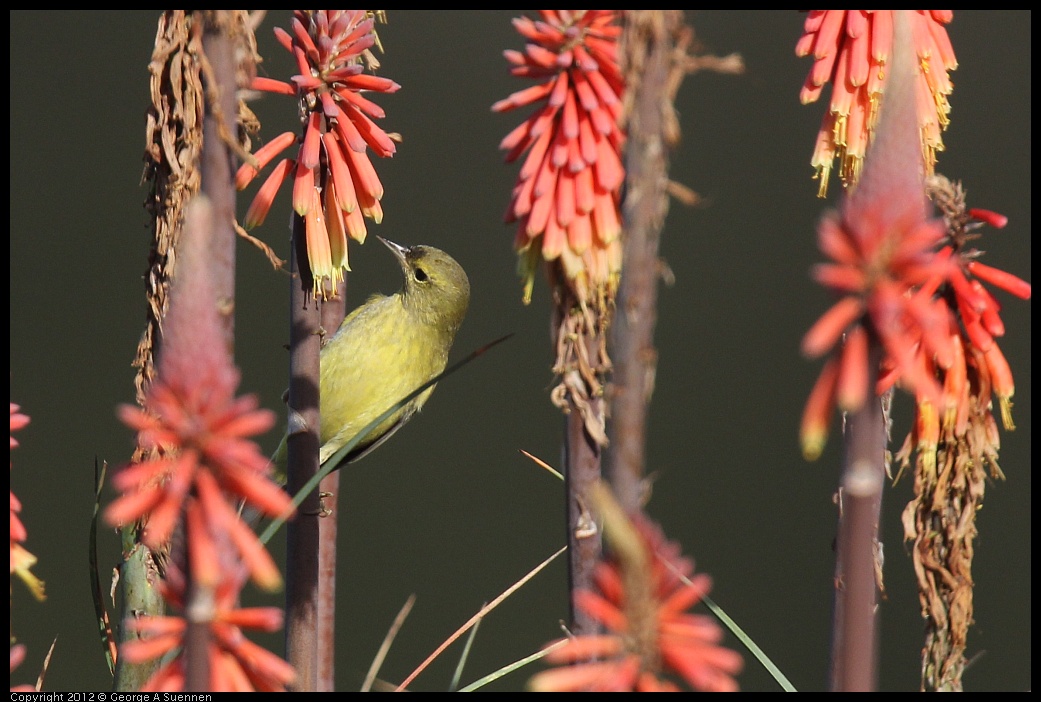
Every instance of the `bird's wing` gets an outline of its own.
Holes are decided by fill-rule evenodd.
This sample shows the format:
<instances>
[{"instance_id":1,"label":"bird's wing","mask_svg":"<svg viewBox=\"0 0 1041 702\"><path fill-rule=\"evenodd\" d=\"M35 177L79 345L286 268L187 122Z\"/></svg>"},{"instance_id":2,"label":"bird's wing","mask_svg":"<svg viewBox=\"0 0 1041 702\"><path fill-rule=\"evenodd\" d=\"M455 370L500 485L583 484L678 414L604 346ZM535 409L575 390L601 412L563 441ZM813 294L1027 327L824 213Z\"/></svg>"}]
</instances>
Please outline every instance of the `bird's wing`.
<instances>
[{"instance_id":1,"label":"bird's wing","mask_svg":"<svg viewBox=\"0 0 1041 702\"><path fill-rule=\"evenodd\" d=\"M388 428L379 438L368 444L354 449L340 464L337 469L349 463L353 463L372 452L399 430L416 413L417 409L414 405L410 404L404 411L395 423ZM324 445L320 458L320 462L323 466L329 458L341 448L342 444L340 446L332 447L326 452Z\"/></svg>"}]
</instances>

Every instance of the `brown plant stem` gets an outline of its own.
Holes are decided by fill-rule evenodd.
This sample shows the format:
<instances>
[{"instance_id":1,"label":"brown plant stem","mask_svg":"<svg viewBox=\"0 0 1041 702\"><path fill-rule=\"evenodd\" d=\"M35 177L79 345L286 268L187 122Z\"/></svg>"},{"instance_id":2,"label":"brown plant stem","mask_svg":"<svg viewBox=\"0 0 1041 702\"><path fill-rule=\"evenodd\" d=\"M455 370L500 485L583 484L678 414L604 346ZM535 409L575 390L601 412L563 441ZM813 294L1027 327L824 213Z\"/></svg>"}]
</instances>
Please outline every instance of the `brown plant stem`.
<instances>
[{"instance_id":1,"label":"brown plant stem","mask_svg":"<svg viewBox=\"0 0 1041 702\"><path fill-rule=\"evenodd\" d=\"M599 625L576 606L576 592L593 587L592 573L602 551L602 538L588 505L588 489L601 479L602 450L607 443L605 424L604 380L609 364L606 354L606 329L609 324L610 308L607 303L586 306L579 303L572 289L562 282L563 273L549 266L554 299L551 328L558 356L553 369L560 379L550 396L565 414L562 460L565 485L565 510L568 563L569 608L571 631L577 635L595 634L600 631ZM554 271L560 275L554 281Z\"/></svg>"},{"instance_id":2,"label":"brown plant stem","mask_svg":"<svg viewBox=\"0 0 1041 702\"><path fill-rule=\"evenodd\" d=\"M234 344L235 255L236 235L234 228L237 189L234 184L234 175L237 165L232 145L238 130L238 112L237 105L238 75L235 54L237 45L246 43L235 34L242 28L233 16L234 11L202 11L204 63L203 78L206 91L206 110L203 122L203 147L200 166L202 192L208 197L213 216L210 250L213 282L227 347L233 358Z\"/></svg>"},{"instance_id":3,"label":"brown plant stem","mask_svg":"<svg viewBox=\"0 0 1041 702\"><path fill-rule=\"evenodd\" d=\"M838 496L839 513L836 546L835 596L833 626L831 686L832 691L874 691L877 686L878 637L876 616L878 587L881 577L881 555L878 533L885 473L887 430L882 398L873 397L860 410L847 414L845 433L846 452ZM874 388L877 378L877 370L882 353L879 341L875 338L871 342L867 387Z\"/></svg>"},{"instance_id":4,"label":"brown plant stem","mask_svg":"<svg viewBox=\"0 0 1041 702\"><path fill-rule=\"evenodd\" d=\"M234 348L235 233L232 224L235 214L236 191L233 180L235 158L229 144L229 135L237 133L237 73L234 55L236 24L229 11L202 11L198 17L202 26L203 83L206 95L203 125L203 147L200 158L201 194L209 201L208 220L204 229L190 233L194 237L208 236L205 242L200 241L189 245L206 247L208 256L189 256L190 263L204 262L210 266L210 275L195 273L210 278L225 343L232 357ZM210 627L213 611L214 591L196 582L185 558L187 586L186 614L188 627L185 637L185 690L201 692L210 690Z\"/></svg>"},{"instance_id":5,"label":"brown plant stem","mask_svg":"<svg viewBox=\"0 0 1041 702\"><path fill-rule=\"evenodd\" d=\"M573 405L565 418L565 439L563 448L568 548L568 572L571 631L574 635L590 635L601 631L600 625L576 606L575 593L579 590L594 590L593 573L602 551L602 536L594 523L586 497L601 478L601 447L587 431L585 413ZM603 399L591 400L588 411L603 418Z\"/></svg>"},{"instance_id":6,"label":"brown plant stem","mask_svg":"<svg viewBox=\"0 0 1041 702\"><path fill-rule=\"evenodd\" d=\"M321 481L319 488L322 499L322 517L319 521L318 605L316 633L318 652L316 690L320 692L333 692L335 685L335 621L338 515L340 474L339 470L332 472ZM337 330L345 315L346 283L341 281L337 286L336 295L321 303L321 319L324 343L328 341Z\"/></svg>"},{"instance_id":7,"label":"brown plant stem","mask_svg":"<svg viewBox=\"0 0 1041 702\"><path fill-rule=\"evenodd\" d=\"M288 399L289 426L287 432L287 488L294 496L318 471L320 415L319 400L320 308L311 295L312 279L308 268L303 217L293 214L293 240L290 257L290 377ZM318 651L316 633L318 610L319 517L320 501L317 492L311 492L300 504L295 518L288 523L287 535L286 590L286 658L297 672L294 691L313 691L317 689Z\"/></svg>"},{"instance_id":8,"label":"brown plant stem","mask_svg":"<svg viewBox=\"0 0 1041 702\"><path fill-rule=\"evenodd\" d=\"M683 11L627 11L624 15L622 43L622 66L626 76L628 132L625 162L627 183L623 209L624 237L622 274L610 337L613 366L611 393L611 445L608 451L608 476L618 500L629 514L641 509L646 491L644 483L647 411L654 384L657 356L653 341L659 273L658 250L661 230L668 210L668 152L679 136L673 104L678 79L684 72L676 58L683 56L691 32L683 24Z\"/></svg>"}]
</instances>

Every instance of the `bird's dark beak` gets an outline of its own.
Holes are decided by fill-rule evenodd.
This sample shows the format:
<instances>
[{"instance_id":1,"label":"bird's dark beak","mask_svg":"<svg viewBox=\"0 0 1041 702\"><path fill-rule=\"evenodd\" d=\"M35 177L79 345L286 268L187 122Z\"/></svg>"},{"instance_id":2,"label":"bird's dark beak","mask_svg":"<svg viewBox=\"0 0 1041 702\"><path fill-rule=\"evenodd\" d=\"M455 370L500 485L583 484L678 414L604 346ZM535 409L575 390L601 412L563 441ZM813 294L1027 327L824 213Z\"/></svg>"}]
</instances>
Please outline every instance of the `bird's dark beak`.
<instances>
[{"instance_id":1,"label":"bird's dark beak","mask_svg":"<svg viewBox=\"0 0 1041 702\"><path fill-rule=\"evenodd\" d=\"M406 258L409 248L395 243L377 235L377 237L394 255L398 260L403 269L407 269L407 262Z\"/></svg>"}]
</instances>

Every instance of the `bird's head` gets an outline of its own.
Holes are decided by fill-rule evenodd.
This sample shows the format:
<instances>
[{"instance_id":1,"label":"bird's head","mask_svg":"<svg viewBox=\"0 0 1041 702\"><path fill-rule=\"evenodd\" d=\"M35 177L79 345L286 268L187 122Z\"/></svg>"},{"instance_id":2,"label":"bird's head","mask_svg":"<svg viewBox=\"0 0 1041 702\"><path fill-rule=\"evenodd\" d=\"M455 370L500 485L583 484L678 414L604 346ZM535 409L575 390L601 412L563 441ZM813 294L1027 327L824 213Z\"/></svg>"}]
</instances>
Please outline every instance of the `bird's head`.
<instances>
[{"instance_id":1,"label":"bird's head","mask_svg":"<svg viewBox=\"0 0 1041 702\"><path fill-rule=\"evenodd\" d=\"M402 291L404 305L425 322L449 330L453 335L463 321L469 302L470 288L468 278L462 267L448 254L434 247L423 245L407 247L378 237L393 253L401 266L404 276L404 285Z\"/></svg>"}]
</instances>

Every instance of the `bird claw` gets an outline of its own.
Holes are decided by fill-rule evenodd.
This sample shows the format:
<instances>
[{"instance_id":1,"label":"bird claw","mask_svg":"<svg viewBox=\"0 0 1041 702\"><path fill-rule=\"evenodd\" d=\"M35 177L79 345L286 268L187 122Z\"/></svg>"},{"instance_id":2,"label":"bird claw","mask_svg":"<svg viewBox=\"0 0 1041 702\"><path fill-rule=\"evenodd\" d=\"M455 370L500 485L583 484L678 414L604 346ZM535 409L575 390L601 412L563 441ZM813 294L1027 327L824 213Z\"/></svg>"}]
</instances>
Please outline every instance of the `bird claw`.
<instances>
[{"instance_id":1,"label":"bird claw","mask_svg":"<svg viewBox=\"0 0 1041 702\"><path fill-rule=\"evenodd\" d=\"M319 493L318 497L319 499L319 509L315 512L304 512L303 514L310 516L316 516L320 518L325 518L330 516L333 514L333 510L325 505L325 499L335 496L332 492L323 492L325 491Z\"/></svg>"}]
</instances>

